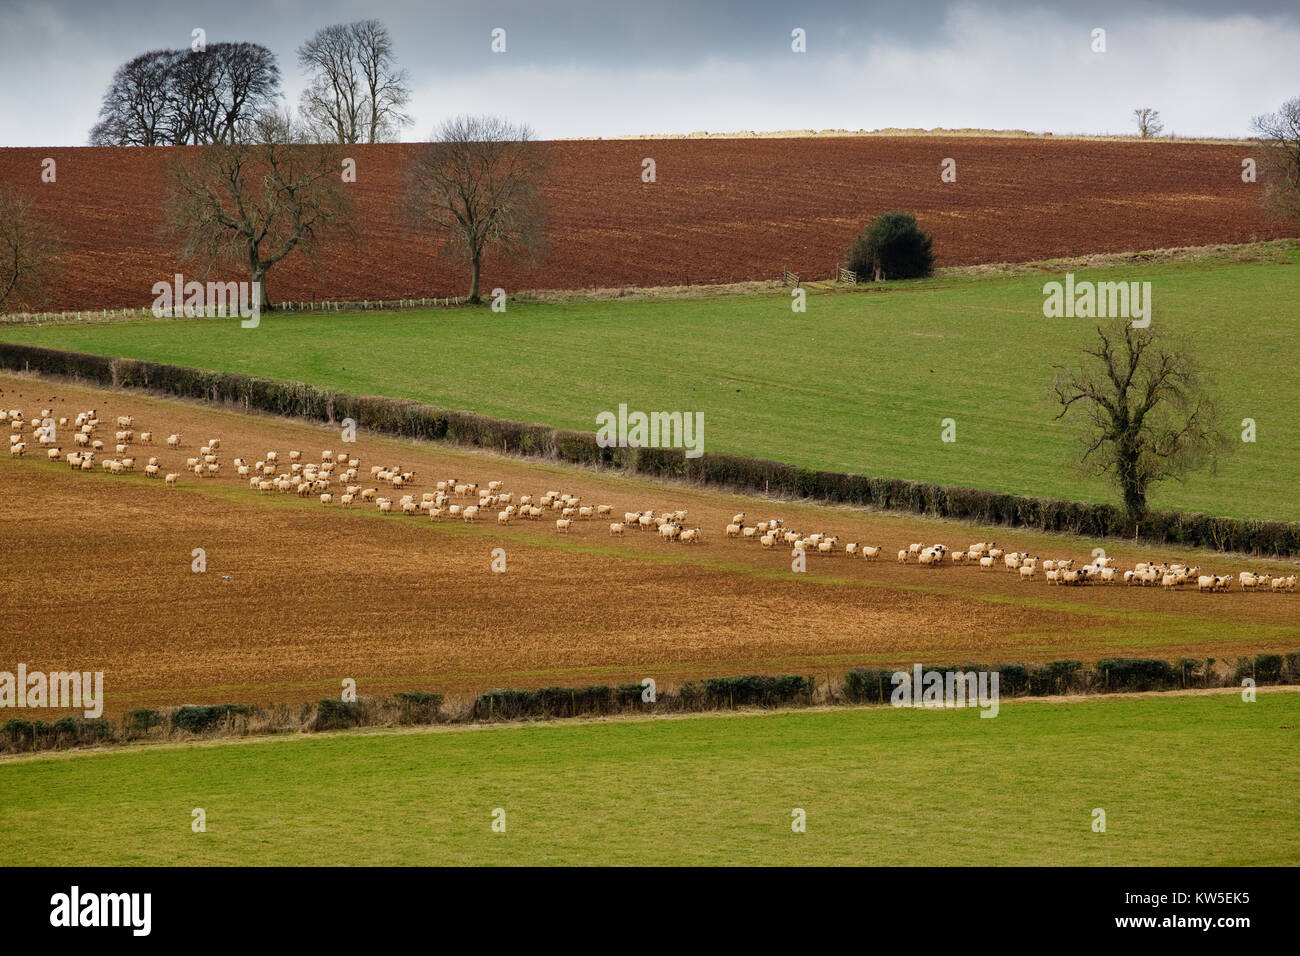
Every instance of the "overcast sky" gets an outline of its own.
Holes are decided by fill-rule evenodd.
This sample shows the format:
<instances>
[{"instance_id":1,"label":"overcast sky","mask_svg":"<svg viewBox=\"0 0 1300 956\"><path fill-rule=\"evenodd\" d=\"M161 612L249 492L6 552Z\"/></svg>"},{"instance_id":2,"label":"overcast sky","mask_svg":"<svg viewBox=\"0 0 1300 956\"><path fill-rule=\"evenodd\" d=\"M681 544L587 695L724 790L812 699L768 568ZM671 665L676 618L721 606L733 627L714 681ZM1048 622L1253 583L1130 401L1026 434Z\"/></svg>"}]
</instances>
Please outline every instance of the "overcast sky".
<instances>
[{"instance_id":1,"label":"overcast sky","mask_svg":"<svg viewBox=\"0 0 1300 956\"><path fill-rule=\"evenodd\" d=\"M295 48L320 26L374 16L386 23L412 80L414 124L402 138L426 140L436 123L456 113L494 113L531 125L542 138L707 131L905 127L980 127L1092 133L1131 133L1133 107L1154 106L1175 135L1234 136L1247 134L1250 118L1300 93L1300 1L1242 0L1238 2L1110 0L1051 4L917 0L896 3L790 0L709 3L705 0L490 0L486 2L295 0L236 0L202 3L134 0L0 1L0 146L84 145L115 67L149 48L189 46L192 29L204 28L208 41L249 40L267 45L279 57L287 102L294 106L305 82L296 63ZM506 53L491 53L491 30L506 30ZM791 52L791 30L806 31L806 53ZM1091 52L1093 29L1106 29L1106 53Z\"/></svg>"}]
</instances>

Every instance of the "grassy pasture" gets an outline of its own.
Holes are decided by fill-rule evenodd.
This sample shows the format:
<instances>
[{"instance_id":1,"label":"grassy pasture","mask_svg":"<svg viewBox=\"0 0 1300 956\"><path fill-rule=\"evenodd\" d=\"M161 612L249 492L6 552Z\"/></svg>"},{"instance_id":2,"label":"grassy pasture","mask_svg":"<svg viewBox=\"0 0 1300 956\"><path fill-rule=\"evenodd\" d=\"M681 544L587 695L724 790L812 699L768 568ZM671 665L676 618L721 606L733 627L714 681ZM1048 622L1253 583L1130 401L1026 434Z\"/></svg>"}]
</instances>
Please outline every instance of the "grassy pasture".
<instances>
[{"instance_id":1,"label":"grassy pasture","mask_svg":"<svg viewBox=\"0 0 1300 956\"><path fill-rule=\"evenodd\" d=\"M3 339L327 385L356 393L405 397L500 417L594 431L597 413L625 403L633 410L703 411L705 450L740 452L809 466L1081 500L1114 501L1111 489L1077 470L1078 429L1054 419L1048 390L1053 362L1073 362L1076 348L1096 335L1087 319L1044 319L1042 284L1060 273L1038 275L943 277L860 294L810 294L806 314L792 314L786 293L682 299L509 304L506 314L474 311L265 316L257 330L241 329L237 320L142 321L111 324L0 328ZM1192 261L1076 271L1078 281L1151 281L1155 320L1184 333L1216 379L1225 421L1235 438L1245 417L1257 422L1257 442L1239 442L1217 471L1156 490L1154 507L1245 517L1300 520L1300 419L1295 415L1294 368L1300 353L1300 249L1292 249L1281 262ZM941 421L956 420L957 442L941 442Z\"/></svg>"},{"instance_id":2,"label":"grassy pasture","mask_svg":"<svg viewBox=\"0 0 1300 956\"><path fill-rule=\"evenodd\" d=\"M980 719L977 710L927 711L880 708L483 727L445 731L353 733L0 761L0 865L386 864L923 864L1294 865L1300 861L1300 806L1294 799L1293 769L1300 756L1300 694L1279 689L1244 704L1237 694L1111 698L1066 703L1004 702L997 719ZM807 811L807 833L791 832L792 809ZM206 810L207 833L191 832L191 810ZM1106 833L1092 832L1093 809L1106 810ZM506 833L491 832L492 812L505 809Z\"/></svg>"}]
</instances>

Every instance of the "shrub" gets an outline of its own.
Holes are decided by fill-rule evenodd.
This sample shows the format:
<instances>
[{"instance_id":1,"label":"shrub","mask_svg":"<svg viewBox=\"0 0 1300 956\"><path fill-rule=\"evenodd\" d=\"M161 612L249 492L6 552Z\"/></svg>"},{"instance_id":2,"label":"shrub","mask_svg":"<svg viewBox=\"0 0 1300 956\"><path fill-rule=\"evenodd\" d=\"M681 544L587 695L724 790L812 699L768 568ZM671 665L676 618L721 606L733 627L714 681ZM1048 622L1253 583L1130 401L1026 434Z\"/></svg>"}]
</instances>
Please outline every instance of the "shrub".
<instances>
[{"instance_id":1,"label":"shrub","mask_svg":"<svg viewBox=\"0 0 1300 956\"><path fill-rule=\"evenodd\" d=\"M1179 686L1180 675L1169 662L1155 659L1104 659L1098 661L1095 668L1096 682L1102 691L1142 691Z\"/></svg>"},{"instance_id":2,"label":"shrub","mask_svg":"<svg viewBox=\"0 0 1300 956\"><path fill-rule=\"evenodd\" d=\"M751 705L763 706L810 699L815 686L815 679L792 675L769 676L753 675L744 675L733 677L708 678L703 681L705 700L712 705L729 707Z\"/></svg>"},{"instance_id":3,"label":"shrub","mask_svg":"<svg viewBox=\"0 0 1300 956\"><path fill-rule=\"evenodd\" d=\"M1283 660L1282 654L1258 654L1255 659L1254 667L1256 683L1278 683L1282 680Z\"/></svg>"},{"instance_id":4,"label":"shrub","mask_svg":"<svg viewBox=\"0 0 1300 956\"><path fill-rule=\"evenodd\" d=\"M1291 683L1300 683L1300 652L1290 652L1284 655L1284 660L1282 672L1284 681Z\"/></svg>"},{"instance_id":5,"label":"shrub","mask_svg":"<svg viewBox=\"0 0 1300 956\"><path fill-rule=\"evenodd\" d=\"M155 709L144 708L128 711L124 718L124 726L129 734L141 734L146 733L154 727L162 725L165 721L163 714Z\"/></svg>"},{"instance_id":6,"label":"shrub","mask_svg":"<svg viewBox=\"0 0 1300 956\"><path fill-rule=\"evenodd\" d=\"M19 718L9 718L0 729L0 735L15 749L25 750L32 746L36 735L36 726L30 721Z\"/></svg>"},{"instance_id":7,"label":"shrub","mask_svg":"<svg viewBox=\"0 0 1300 956\"><path fill-rule=\"evenodd\" d=\"M246 715L250 713L250 708L242 705L224 704L220 705L182 706L172 714L172 724L175 729L196 734L208 731L238 715Z\"/></svg>"},{"instance_id":8,"label":"shrub","mask_svg":"<svg viewBox=\"0 0 1300 956\"><path fill-rule=\"evenodd\" d=\"M439 712L444 699L443 694L423 691L398 692L395 697L402 706L401 724L424 724L436 722L439 718Z\"/></svg>"},{"instance_id":9,"label":"shrub","mask_svg":"<svg viewBox=\"0 0 1300 956\"><path fill-rule=\"evenodd\" d=\"M926 277L933 273L932 235L919 229L914 216L904 212L896 211L876 217L848 250L848 265L861 278L876 280Z\"/></svg>"},{"instance_id":10,"label":"shrub","mask_svg":"<svg viewBox=\"0 0 1300 956\"><path fill-rule=\"evenodd\" d=\"M852 703L882 703L888 701L893 689L892 679L893 671L885 669L874 669L858 668L847 672L840 690L843 697Z\"/></svg>"},{"instance_id":11,"label":"shrub","mask_svg":"<svg viewBox=\"0 0 1300 956\"><path fill-rule=\"evenodd\" d=\"M1078 689L1082 689L1083 662L1066 660L1052 662L1036 667L1028 673L1029 691L1031 695L1044 695L1061 694ZM1001 676L998 683L1001 691Z\"/></svg>"},{"instance_id":12,"label":"shrub","mask_svg":"<svg viewBox=\"0 0 1300 956\"><path fill-rule=\"evenodd\" d=\"M361 701L345 701L333 698L328 698L318 701L315 718L312 724L312 730L317 731L339 729L360 726L366 712Z\"/></svg>"}]
</instances>

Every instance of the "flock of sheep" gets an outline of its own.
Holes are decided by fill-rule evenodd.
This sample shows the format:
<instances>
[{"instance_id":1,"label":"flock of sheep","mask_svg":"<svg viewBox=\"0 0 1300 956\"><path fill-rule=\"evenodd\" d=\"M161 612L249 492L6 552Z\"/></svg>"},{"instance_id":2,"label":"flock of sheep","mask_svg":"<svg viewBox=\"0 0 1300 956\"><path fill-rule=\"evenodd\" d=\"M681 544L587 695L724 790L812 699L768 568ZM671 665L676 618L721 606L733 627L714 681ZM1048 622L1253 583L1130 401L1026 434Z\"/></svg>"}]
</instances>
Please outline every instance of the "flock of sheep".
<instances>
[{"instance_id":1,"label":"flock of sheep","mask_svg":"<svg viewBox=\"0 0 1300 956\"><path fill-rule=\"evenodd\" d=\"M1046 559L1020 552L1007 552L990 541L974 543L965 549L953 550L942 544L913 543L897 552L897 563L934 567L970 564L985 570L994 570L1000 564L1026 582L1041 577L1050 585L1073 586L1122 583L1129 586L1158 586L1165 590L1177 590L1194 583L1201 592L1227 592L1234 579L1229 575L1200 574L1201 569L1178 563L1139 562L1130 570L1118 571L1115 559L1099 555L1092 562L1076 566L1075 559ZM839 537L821 532L806 534L785 528L782 519L773 519L752 525L745 525L746 514L734 515L725 532L729 538L756 539L766 548L773 548L779 543L804 553L839 554ZM1275 577L1263 572L1243 571L1236 577L1242 591L1294 592L1297 576ZM878 560L884 547L847 541L841 551L850 558L859 556L868 561Z\"/></svg>"},{"instance_id":2,"label":"flock of sheep","mask_svg":"<svg viewBox=\"0 0 1300 956\"><path fill-rule=\"evenodd\" d=\"M489 481L481 490L478 483L449 478L437 481L433 492L398 494L415 483L415 474L398 466L371 466L368 483L361 480L360 460L341 451L323 450L318 461L306 460L299 450L290 450L284 463L273 449L254 462L234 457L231 467L254 491L314 496L325 506L373 505L381 512L472 521L495 511L498 524L506 525L515 520L539 520L552 513L557 532L569 533L576 521L615 517L611 504L585 505L580 496L553 490L538 496L508 492L501 481ZM897 552L897 563L934 567L970 564L989 571L1000 565L1028 582L1041 576L1049 585L1123 584L1174 590L1193 584L1202 592L1228 592L1233 577L1201 573L1200 567L1144 561L1122 572L1104 555L1077 567L1074 559L1043 560L1023 552L1006 552L990 540L955 551L942 544L913 543ZM153 445L152 432L136 431L134 415L117 416L112 443L114 457L97 458L108 451L109 439L95 437L101 424L94 409L56 420L48 407L30 422L31 438L53 462L64 458L72 468L90 472L98 461L102 470L116 475L135 471L131 445ZM787 528L779 517L748 525L745 513L738 513L725 528L726 538L758 541L765 550L785 545L800 553L878 560L885 548L848 541L841 549L838 536L820 532L807 534ZM687 527L685 510L658 513L650 510L624 513L621 521L609 521L609 535L653 531L663 540L687 544L700 542L704 530ZM200 447L198 455L186 459L185 472L205 480L222 474L221 441L215 438ZM1297 576L1275 577L1266 573L1242 571L1236 579L1242 591L1294 592ZM24 457L29 443L22 434L29 425L20 409L0 410L0 422L11 424L10 455ZM162 471L158 456L149 456L142 472L149 478L163 477L166 487L175 487L183 473ZM56 440L59 430L71 427L77 449L64 454ZM184 436L178 433L167 437L168 449L180 450Z\"/></svg>"}]
</instances>

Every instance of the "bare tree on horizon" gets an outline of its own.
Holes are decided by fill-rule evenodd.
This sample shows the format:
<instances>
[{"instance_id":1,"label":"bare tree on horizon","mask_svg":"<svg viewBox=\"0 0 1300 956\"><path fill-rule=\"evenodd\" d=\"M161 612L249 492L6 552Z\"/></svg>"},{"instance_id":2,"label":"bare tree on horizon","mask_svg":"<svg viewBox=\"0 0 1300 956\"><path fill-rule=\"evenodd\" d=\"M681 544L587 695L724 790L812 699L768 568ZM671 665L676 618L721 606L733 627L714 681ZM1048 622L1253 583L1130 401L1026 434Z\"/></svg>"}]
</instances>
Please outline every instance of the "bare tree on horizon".
<instances>
[{"instance_id":1,"label":"bare tree on horizon","mask_svg":"<svg viewBox=\"0 0 1300 956\"><path fill-rule=\"evenodd\" d=\"M468 263L471 269L469 302L480 303L480 274L485 253L489 250L534 261L544 245L545 217L540 188L546 169L545 157L527 125L513 125L502 118L462 116L444 122L435 133L432 141L416 150L407 166L403 206L408 221L415 229L428 229L442 240L442 249Z\"/></svg>"},{"instance_id":2,"label":"bare tree on horizon","mask_svg":"<svg viewBox=\"0 0 1300 956\"><path fill-rule=\"evenodd\" d=\"M409 75L396 66L391 35L378 19L366 19L347 24L337 24L321 28L297 50L298 64L311 73L311 82L301 96L300 113L319 140L343 144L366 142L373 143L395 139L402 128L413 121L403 110L410 100Z\"/></svg>"}]
</instances>

